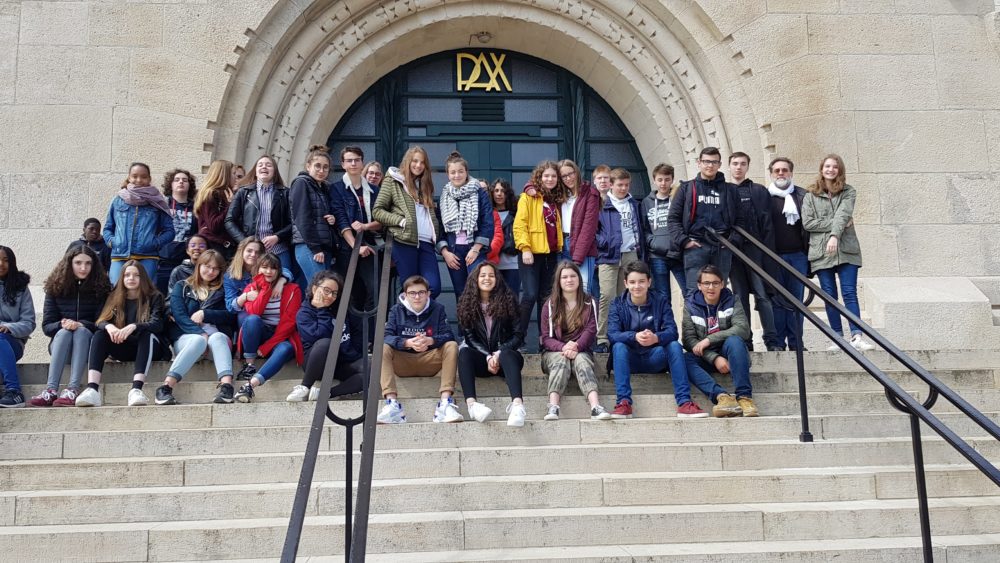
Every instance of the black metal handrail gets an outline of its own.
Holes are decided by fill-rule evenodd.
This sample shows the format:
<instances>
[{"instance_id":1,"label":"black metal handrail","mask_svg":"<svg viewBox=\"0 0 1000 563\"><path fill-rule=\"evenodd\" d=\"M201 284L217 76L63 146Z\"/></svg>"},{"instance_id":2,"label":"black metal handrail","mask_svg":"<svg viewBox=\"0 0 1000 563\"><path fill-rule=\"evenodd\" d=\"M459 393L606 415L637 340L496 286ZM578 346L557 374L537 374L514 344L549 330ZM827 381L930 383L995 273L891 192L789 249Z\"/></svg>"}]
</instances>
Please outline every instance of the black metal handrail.
<instances>
[{"instance_id":1,"label":"black metal handrail","mask_svg":"<svg viewBox=\"0 0 1000 563\"><path fill-rule=\"evenodd\" d=\"M294 563L299 545L318 455L319 445L327 418L345 428L345 531L344 546L345 562L364 561L366 553L366 543L374 458L376 416L380 388L378 381L381 368L384 331L375 330L372 359L369 363L367 351L369 324L366 318L375 315L377 319L385 319L388 306L388 288L392 235L387 233L384 250L385 254L376 311L355 311L349 305L357 271L360 248L365 245L362 237L357 237L351 255L343 287L340 291L341 299L310 430L292 511L281 556L282 563ZM364 353L363 412L359 417L343 418L335 414L329 407L330 395L341 341L348 314L359 314L362 318L362 349ZM363 428L357 498L352 519L353 447L353 430L358 424L364 424ZM372 266L378 273L377 254Z\"/></svg>"},{"instance_id":2,"label":"black metal handrail","mask_svg":"<svg viewBox=\"0 0 1000 563\"><path fill-rule=\"evenodd\" d=\"M939 397L944 397L996 439L1000 440L1000 427L855 315L741 227L734 227L735 231L799 281L815 295L856 325L866 335L931 387L927 399L922 403L913 398L897 383L825 323L771 276L762 266L751 259L729 240L712 231L715 239L728 249L780 295L783 301L779 306L791 308L808 320L843 350L848 356L881 384L891 405L898 410L909 415L911 420L911 439L914 457L924 561L930 563L933 559L925 475L919 421L925 423L993 482L1000 487L1000 470L930 412ZM807 413L805 405L805 386L801 331L798 330L797 359L804 433L808 428Z\"/></svg>"}]
</instances>

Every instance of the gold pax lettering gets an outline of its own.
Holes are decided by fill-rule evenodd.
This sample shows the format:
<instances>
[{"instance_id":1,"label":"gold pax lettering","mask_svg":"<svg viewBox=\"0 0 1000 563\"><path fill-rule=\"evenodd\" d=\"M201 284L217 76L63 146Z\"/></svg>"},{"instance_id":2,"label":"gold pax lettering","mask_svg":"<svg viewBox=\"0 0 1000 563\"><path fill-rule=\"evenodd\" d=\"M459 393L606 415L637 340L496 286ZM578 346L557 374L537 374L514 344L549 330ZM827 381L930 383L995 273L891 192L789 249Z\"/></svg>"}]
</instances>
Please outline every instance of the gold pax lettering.
<instances>
[{"instance_id":1,"label":"gold pax lettering","mask_svg":"<svg viewBox=\"0 0 1000 563\"><path fill-rule=\"evenodd\" d=\"M489 53L492 66L485 53L480 52L478 56L468 53L458 53L456 58L457 72L457 90L467 92L474 88L489 91L501 91L501 81L508 92L512 92L512 88L503 70L502 66L507 54ZM463 66L463 59L472 62L472 68L468 77L464 77ZM479 81L484 69L488 78L486 81Z\"/></svg>"}]
</instances>

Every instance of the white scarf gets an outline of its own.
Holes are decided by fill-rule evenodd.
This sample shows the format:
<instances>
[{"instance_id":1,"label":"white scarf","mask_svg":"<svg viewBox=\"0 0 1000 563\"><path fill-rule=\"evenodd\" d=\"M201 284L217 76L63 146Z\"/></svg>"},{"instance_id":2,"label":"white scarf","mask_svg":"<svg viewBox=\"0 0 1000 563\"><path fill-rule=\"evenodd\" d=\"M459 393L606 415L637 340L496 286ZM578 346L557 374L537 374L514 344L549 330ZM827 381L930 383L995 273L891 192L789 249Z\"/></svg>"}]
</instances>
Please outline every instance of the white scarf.
<instances>
[{"instance_id":1,"label":"white scarf","mask_svg":"<svg viewBox=\"0 0 1000 563\"><path fill-rule=\"evenodd\" d=\"M790 182L787 189L783 190L775 186L773 181L767 188L771 196L784 198L784 204L782 212L785 216L788 225L794 225L800 218L796 204L792 195L794 191L794 184Z\"/></svg>"},{"instance_id":2,"label":"white scarf","mask_svg":"<svg viewBox=\"0 0 1000 563\"><path fill-rule=\"evenodd\" d=\"M450 182L445 185L440 199L443 227L445 232L456 233L464 231L467 235L471 236L476 232L479 212L478 205L478 195L480 188L477 179L469 177L465 185L457 187L452 186Z\"/></svg>"}]
</instances>

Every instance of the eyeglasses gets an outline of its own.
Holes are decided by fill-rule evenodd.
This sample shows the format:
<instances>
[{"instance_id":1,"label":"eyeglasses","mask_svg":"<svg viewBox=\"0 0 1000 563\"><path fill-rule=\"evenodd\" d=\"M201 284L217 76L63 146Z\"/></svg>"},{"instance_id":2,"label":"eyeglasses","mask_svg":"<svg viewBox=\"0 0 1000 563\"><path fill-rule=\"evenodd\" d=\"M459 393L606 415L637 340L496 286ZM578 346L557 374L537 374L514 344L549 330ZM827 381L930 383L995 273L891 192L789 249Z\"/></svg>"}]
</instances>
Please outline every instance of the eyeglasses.
<instances>
[{"instance_id":1,"label":"eyeglasses","mask_svg":"<svg viewBox=\"0 0 1000 563\"><path fill-rule=\"evenodd\" d=\"M718 166L722 163L721 162L720 160L705 160L704 159L700 160L701 163L707 166Z\"/></svg>"},{"instance_id":2,"label":"eyeglasses","mask_svg":"<svg viewBox=\"0 0 1000 563\"><path fill-rule=\"evenodd\" d=\"M720 281L713 281L711 282L698 282L698 285L703 286L701 287L716 288L721 287L724 283Z\"/></svg>"},{"instance_id":3,"label":"eyeglasses","mask_svg":"<svg viewBox=\"0 0 1000 563\"><path fill-rule=\"evenodd\" d=\"M222 268L215 266L206 264L202 266L210 271L221 272Z\"/></svg>"},{"instance_id":4,"label":"eyeglasses","mask_svg":"<svg viewBox=\"0 0 1000 563\"><path fill-rule=\"evenodd\" d=\"M345 158L344 157L343 162L347 164L355 164L360 163L364 160L360 158Z\"/></svg>"},{"instance_id":5,"label":"eyeglasses","mask_svg":"<svg viewBox=\"0 0 1000 563\"><path fill-rule=\"evenodd\" d=\"M332 290L328 288L320 285L317 289L326 297L332 297L336 298L339 294L339 290Z\"/></svg>"},{"instance_id":6,"label":"eyeglasses","mask_svg":"<svg viewBox=\"0 0 1000 563\"><path fill-rule=\"evenodd\" d=\"M563 179L564 180L575 177L575 173L573 172L569 172L571 173L564 174L560 176L562 180Z\"/></svg>"},{"instance_id":7,"label":"eyeglasses","mask_svg":"<svg viewBox=\"0 0 1000 563\"><path fill-rule=\"evenodd\" d=\"M422 290L418 291L407 291L406 294L408 297L417 298L426 296L429 292L426 290Z\"/></svg>"},{"instance_id":8,"label":"eyeglasses","mask_svg":"<svg viewBox=\"0 0 1000 563\"><path fill-rule=\"evenodd\" d=\"M190 249L206 249L207 245L203 243L189 243L187 247Z\"/></svg>"}]
</instances>

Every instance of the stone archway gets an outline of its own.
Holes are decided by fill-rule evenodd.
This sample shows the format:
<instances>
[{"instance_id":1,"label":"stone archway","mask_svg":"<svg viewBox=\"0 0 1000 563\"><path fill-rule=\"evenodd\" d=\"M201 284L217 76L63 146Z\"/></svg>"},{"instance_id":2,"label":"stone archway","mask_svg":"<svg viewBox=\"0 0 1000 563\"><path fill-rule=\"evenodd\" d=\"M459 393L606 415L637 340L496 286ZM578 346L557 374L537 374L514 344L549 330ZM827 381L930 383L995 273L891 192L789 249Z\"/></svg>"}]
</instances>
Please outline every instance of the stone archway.
<instances>
[{"instance_id":1,"label":"stone archway","mask_svg":"<svg viewBox=\"0 0 1000 563\"><path fill-rule=\"evenodd\" d=\"M215 144L219 156L245 161L263 153L275 155L284 171L297 165L296 156L304 154L310 144L322 141L355 99L382 76L401 65L432 53L469 46L473 34L484 30L493 36L486 47L524 52L550 61L582 77L621 117L647 162L666 160L691 166L700 147L711 145L730 151L729 134L717 98L721 83L736 77L701 74L708 58L694 36L708 37L718 45L719 36L708 17L687 3L671 12L670 2L641 3L612 0L535 0L529 4L506 0L485 4L471 0L398 0L373 3L338 0L318 1L307 7L285 0L278 3L248 42L234 71L217 125Z\"/></svg>"}]
</instances>

